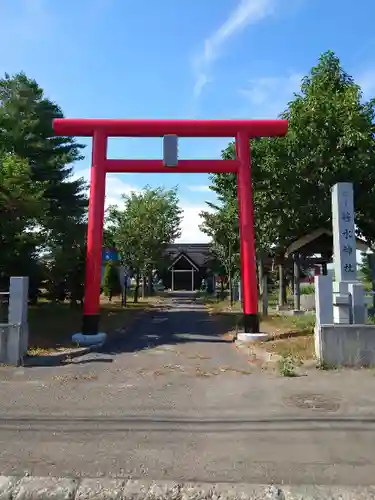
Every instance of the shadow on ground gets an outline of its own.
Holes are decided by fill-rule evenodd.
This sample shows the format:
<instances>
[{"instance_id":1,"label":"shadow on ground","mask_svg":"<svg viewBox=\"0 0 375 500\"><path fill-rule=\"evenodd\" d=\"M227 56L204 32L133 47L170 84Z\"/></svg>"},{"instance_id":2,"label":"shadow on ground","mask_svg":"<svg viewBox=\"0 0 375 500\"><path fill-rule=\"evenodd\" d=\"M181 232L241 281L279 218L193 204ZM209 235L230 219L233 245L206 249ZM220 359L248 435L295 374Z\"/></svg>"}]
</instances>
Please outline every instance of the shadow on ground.
<instances>
[{"instance_id":1,"label":"shadow on ground","mask_svg":"<svg viewBox=\"0 0 375 500\"><path fill-rule=\"evenodd\" d=\"M232 339L223 336L235 327L237 315L228 313L220 314L210 314L209 310L205 308L203 300L190 293L172 293L165 302L142 315L140 319L136 320L126 333L109 339L103 346L92 348L89 354L73 359L67 354L64 358L53 356L41 356L25 359L24 367L47 366L55 366L64 365L71 362L75 364L83 364L95 362L111 363L112 359L107 357L94 356L98 354L112 356L124 353L132 353L154 348L159 348L184 344L191 342L198 343L231 343Z\"/></svg>"},{"instance_id":2,"label":"shadow on ground","mask_svg":"<svg viewBox=\"0 0 375 500\"><path fill-rule=\"evenodd\" d=\"M127 333L124 337L109 341L100 348L100 352L108 354L116 354L124 352L138 352L146 349L183 344L191 342L198 343L231 343L231 339L224 338L225 334L233 328L234 316L230 315L210 314L203 304L202 300L185 294L172 297L168 304L161 307L157 310L146 313Z\"/></svg>"}]
</instances>

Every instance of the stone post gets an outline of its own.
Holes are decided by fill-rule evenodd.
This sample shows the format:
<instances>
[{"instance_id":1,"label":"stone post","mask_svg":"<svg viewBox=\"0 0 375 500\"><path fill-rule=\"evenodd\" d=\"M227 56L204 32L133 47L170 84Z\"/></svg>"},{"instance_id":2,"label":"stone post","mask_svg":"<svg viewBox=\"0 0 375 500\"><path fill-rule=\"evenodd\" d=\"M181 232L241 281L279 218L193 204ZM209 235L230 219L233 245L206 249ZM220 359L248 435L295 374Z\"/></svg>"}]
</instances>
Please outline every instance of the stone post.
<instances>
[{"instance_id":1,"label":"stone post","mask_svg":"<svg viewBox=\"0 0 375 500\"><path fill-rule=\"evenodd\" d=\"M316 358L321 361L322 358L321 325L333 325L333 289L332 276L328 275L319 275L314 277L315 293L316 322L314 336L315 350Z\"/></svg>"},{"instance_id":2,"label":"stone post","mask_svg":"<svg viewBox=\"0 0 375 500\"><path fill-rule=\"evenodd\" d=\"M318 325L333 324L333 288L332 277L329 275L319 275L314 277L315 293L316 322Z\"/></svg>"},{"instance_id":3,"label":"stone post","mask_svg":"<svg viewBox=\"0 0 375 500\"><path fill-rule=\"evenodd\" d=\"M22 357L26 354L28 347L28 297L29 277L10 277L9 302L9 306L8 323L12 325L9 334L7 346L7 353L8 363L14 365L18 365Z\"/></svg>"},{"instance_id":4,"label":"stone post","mask_svg":"<svg viewBox=\"0 0 375 500\"><path fill-rule=\"evenodd\" d=\"M352 321L353 324L366 324L366 308L364 291L362 283L350 283L349 286L349 292L351 301Z\"/></svg>"}]
</instances>

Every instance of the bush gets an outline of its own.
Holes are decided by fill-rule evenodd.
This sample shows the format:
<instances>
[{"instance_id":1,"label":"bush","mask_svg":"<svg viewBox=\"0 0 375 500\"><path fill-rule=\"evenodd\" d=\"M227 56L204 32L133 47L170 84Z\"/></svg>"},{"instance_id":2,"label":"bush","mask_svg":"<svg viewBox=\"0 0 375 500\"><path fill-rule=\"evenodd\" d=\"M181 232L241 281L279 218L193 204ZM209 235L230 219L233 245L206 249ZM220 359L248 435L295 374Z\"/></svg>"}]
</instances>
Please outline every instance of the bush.
<instances>
[{"instance_id":1,"label":"bush","mask_svg":"<svg viewBox=\"0 0 375 500\"><path fill-rule=\"evenodd\" d=\"M307 285L305 285L300 287L300 291L301 295L314 295L315 293L315 286L311 284Z\"/></svg>"},{"instance_id":2,"label":"bush","mask_svg":"<svg viewBox=\"0 0 375 500\"><path fill-rule=\"evenodd\" d=\"M105 266L103 281L103 290L105 295L111 300L113 296L119 295L122 292L120 280L118 268L117 264L113 262L108 262Z\"/></svg>"}]
</instances>

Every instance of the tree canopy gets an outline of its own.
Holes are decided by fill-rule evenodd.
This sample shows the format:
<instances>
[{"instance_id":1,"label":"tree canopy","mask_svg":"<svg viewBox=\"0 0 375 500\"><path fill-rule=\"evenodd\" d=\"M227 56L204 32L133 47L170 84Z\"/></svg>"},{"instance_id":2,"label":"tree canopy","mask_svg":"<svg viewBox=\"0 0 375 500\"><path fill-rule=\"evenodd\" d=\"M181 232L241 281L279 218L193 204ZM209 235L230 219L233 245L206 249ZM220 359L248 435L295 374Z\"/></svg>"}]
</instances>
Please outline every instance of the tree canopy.
<instances>
[{"instance_id":1,"label":"tree canopy","mask_svg":"<svg viewBox=\"0 0 375 500\"><path fill-rule=\"evenodd\" d=\"M84 222L88 203L83 180L72 180L73 164L82 158L81 153L83 146L76 143L75 139L64 137L55 137L52 127L52 119L64 117L61 108L46 97L43 90L34 79L29 79L23 72L12 76L6 74L0 81L0 223L1 227L0 270L4 283L12 273L22 273L30 275L31 287L33 289L33 278L40 279L40 272L36 270L40 264L39 256L43 253L49 254L55 265L58 255L53 256L53 252L61 254L60 249L64 247L63 255L67 261L71 260L75 251L72 241L77 237L77 227Z\"/></svg>"},{"instance_id":2,"label":"tree canopy","mask_svg":"<svg viewBox=\"0 0 375 500\"><path fill-rule=\"evenodd\" d=\"M163 256L165 250L168 245L181 235L181 227L182 211L178 205L177 188L167 190L163 188L153 188L146 186L140 193L133 192L129 195L123 195L123 206L110 206L107 216L107 239L111 235L110 239L114 242L121 255L124 264L128 270L139 277L148 273L156 268Z\"/></svg>"},{"instance_id":3,"label":"tree canopy","mask_svg":"<svg viewBox=\"0 0 375 500\"><path fill-rule=\"evenodd\" d=\"M356 225L357 233L375 245L375 99L365 100L360 87L345 71L336 55L329 51L321 55L318 62L302 80L299 88L280 116L289 120L289 131L285 138L264 138L251 141L256 243L258 251L282 254L292 241L318 228L331 227L331 187L338 181L353 181L355 193ZM0 80L0 286L6 286L9 276L15 273L29 274L31 289L36 289L41 279L54 299L69 297L73 303L82 300L85 261L88 199L84 180L73 178L74 164L83 158L83 146L70 137L54 137L52 119L63 117L62 109L45 95L38 83L21 72L14 75L5 74ZM152 188L147 185L143 190L123 197L122 205L108 209L104 234L105 244L117 247L129 272L141 277L159 266L168 245L180 236L182 212L178 205L177 189ZM203 219L201 229L210 236L214 255L227 274L233 275L239 264L238 214L236 176L232 174L216 174L211 177L211 189L217 194L218 202L202 213ZM234 144L230 143L222 153L224 159L235 158Z\"/></svg>"},{"instance_id":4,"label":"tree canopy","mask_svg":"<svg viewBox=\"0 0 375 500\"><path fill-rule=\"evenodd\" d=\"M279 117L289 119L289 129L286 138L267 138L251 141L252 167L256 239L258 250L284 253L286 247L294 240L309 232L322 227L331 228L331 187L338 182L353 182L355 191L356 225L359 233L370 242L375 242L375 198L374 183L375 149L374 132L375 100L364 101L361 89L342 67L339 58L329 50L321 56L318 63L301 82L300 90ZM232 174L214 174L211 179L211 188L218 196L220 203L215 213L226 213L228 205L236 203L237 197L236 175ZM221 156L225 159L235 159L234 143L230 143ZM203 212L204 226L213 221L213 216ZM226 230L232 231L232 222Z\"/></svg>"}]
</instances>

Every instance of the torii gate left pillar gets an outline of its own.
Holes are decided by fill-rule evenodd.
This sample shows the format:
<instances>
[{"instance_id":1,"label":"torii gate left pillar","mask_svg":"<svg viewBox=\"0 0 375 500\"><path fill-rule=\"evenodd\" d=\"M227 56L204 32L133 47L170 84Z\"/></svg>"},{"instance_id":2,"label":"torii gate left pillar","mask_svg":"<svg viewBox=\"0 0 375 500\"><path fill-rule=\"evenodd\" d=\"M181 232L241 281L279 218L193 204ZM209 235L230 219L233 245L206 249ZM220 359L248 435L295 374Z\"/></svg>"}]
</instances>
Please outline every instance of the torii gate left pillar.
<instances>
[{"instance_id":1,"label":"torii gate left pillar","mask_svg":"<svg viewBox=\"0 0 375 500\"><path fill-rule=\"evenodd\" d=\"M288 124L287 120L115 120L93 119L55 119L53 125L56 136L76 136L93 138L87 242L86 272L84 302L84 312L80 342L88 344L101 343L105 338L105 334L99 333L100 293L101 277L101 259L103 234L106 174L123 172L144 173L222 173L233 172L237 173L240 237L241 271L244 332L256 335L259 331L258 303L252 186L249 138L283 136L287 133ZM107 158L107 147L108 137L169 137L234 137L236 144L236 160L177 160L171 164L162 160L116 160Z\"/></svg>"}]
</instances>

